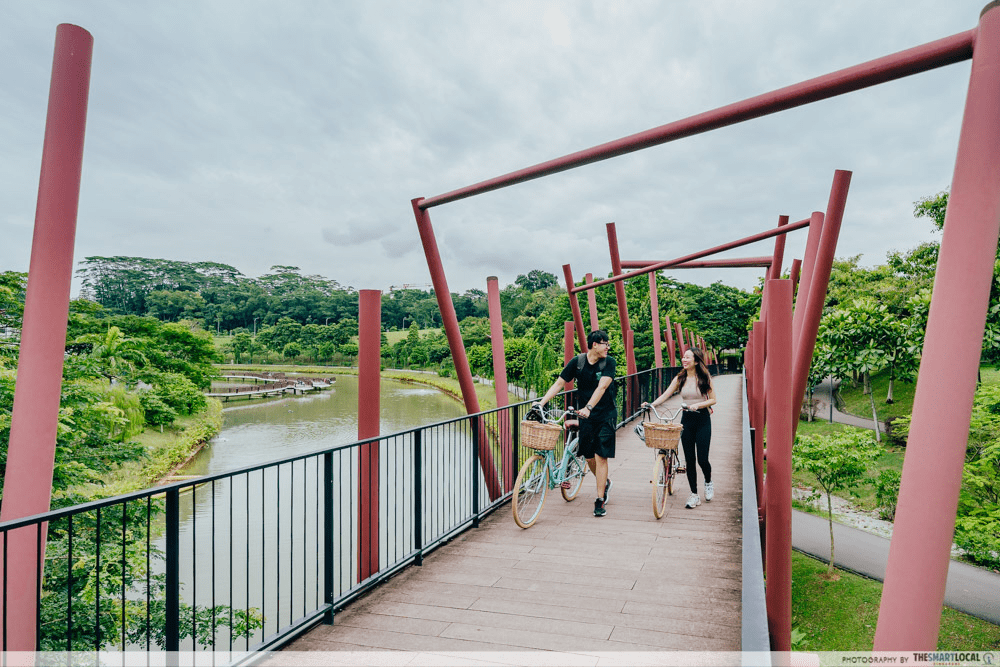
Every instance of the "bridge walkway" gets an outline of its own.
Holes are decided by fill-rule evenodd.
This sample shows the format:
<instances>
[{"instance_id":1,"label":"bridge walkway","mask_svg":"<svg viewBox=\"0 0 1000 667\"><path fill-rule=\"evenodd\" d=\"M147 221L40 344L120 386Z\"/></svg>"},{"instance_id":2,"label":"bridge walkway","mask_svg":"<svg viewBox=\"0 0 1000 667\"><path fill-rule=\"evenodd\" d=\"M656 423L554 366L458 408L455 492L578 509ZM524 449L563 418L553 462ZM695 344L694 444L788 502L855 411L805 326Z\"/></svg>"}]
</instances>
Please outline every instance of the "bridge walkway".
<instances>
[{"instance_id":1,"label":"bridge walkway","mask_svg":"<svg viewBox=\"0 0 1000 667\"><path fill-rule=\"evenodd\" d=\"M719 401L713 416L712 460L716 498L690 511L683 506L690 492L682 475L664 517L657 522L652 512L650 480L654 457L628 426L618 432L617 455L610 468L614 485L605 518L593 517L593 479L589 474L577 499L569 504L551 490L537 523L527 531L515 526L508 505L425 558L423 566L409 568L336 616L334 626L320 625L259 664L373 664L376 651L378 664L440 664L448 654L466 664L472 655L490 665L489 655L503 663L499 653L549 652L538 657L557 664L619 664L622 652L697 651L740 651L741 624L741 563L742 395L739 375L714 378ZM352 653L308 656L311 651Z\"/></svg>"}]
</instances>

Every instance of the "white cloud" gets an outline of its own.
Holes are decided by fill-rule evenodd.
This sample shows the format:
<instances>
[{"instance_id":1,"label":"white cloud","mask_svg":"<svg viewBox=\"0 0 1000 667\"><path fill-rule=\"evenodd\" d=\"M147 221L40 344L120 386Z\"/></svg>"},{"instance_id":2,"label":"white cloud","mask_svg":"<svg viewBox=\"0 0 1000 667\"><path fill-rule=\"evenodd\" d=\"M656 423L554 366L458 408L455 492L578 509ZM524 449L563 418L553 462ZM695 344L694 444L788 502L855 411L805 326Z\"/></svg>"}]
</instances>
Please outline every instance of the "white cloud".
<instances>
[{"instance_id":1,"label":"white cloud","mask_svg":"<svg viewBox=\"0 0 1000 667\"><path fill-rule=\"evenodd\" d=\"M259 275L275 264L292 264L361 288L429 282L409 199L437 194L974 27L984 0L805 3L699 1L606 3L508 1L496 3L421 2L301 3L229 2L174 6L148 2L119 5L59 1L8 5L0 37L16 57L0 67L0 143L5 149L0 168L0 268L27 270L55 27L59 22L75 22L94 33L95 47L76 256L128 254L230 263L248 275ZM931 235L928 223L912 220L912 201L949 186L969 68L966 63L444 206L431 211L452 291L481 287L492 273L507 281L536 267L557 274L567 262L578 276L609 271L605 223L616 221L624 258L671 258L771 227L783 212L797 219L824 208L834 168L855 171L838 254L880 263L888 250L909 247ZM754 285L760 271L677 273L681 279ZM801 255L805 234L790 238L785 261ZM769 254L773 245L766 241L737 254Z\"/></svg>"}]
</instances>

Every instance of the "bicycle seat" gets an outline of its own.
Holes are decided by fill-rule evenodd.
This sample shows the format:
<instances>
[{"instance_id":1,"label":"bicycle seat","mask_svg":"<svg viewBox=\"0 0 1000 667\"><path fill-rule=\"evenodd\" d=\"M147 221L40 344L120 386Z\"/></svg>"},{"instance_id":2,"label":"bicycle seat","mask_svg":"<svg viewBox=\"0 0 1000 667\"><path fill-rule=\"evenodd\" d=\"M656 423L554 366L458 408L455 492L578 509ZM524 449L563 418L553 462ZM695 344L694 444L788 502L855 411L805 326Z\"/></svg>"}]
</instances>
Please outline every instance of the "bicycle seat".
<instances>
[{"instance_id":1,"label":"bicycle seat","mask_svg":"<svg viewBox=\"0 0 1000 667\"><path fill-rule=\"evenodd\" d=\"M564 428L567 430L576 430L579 426L579 420L566 420L564 423Z\"/></svg>"}]
</instances>

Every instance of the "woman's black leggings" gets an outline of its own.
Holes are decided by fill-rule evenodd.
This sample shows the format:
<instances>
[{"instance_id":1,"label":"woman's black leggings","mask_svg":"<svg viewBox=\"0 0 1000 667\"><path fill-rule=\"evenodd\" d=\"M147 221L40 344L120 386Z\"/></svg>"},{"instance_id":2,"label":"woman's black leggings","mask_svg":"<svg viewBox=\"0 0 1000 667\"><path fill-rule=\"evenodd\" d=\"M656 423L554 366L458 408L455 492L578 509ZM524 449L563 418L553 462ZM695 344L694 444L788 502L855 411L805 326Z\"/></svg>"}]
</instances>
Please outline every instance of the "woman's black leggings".
<instances>
[{"instance_id":1,"label":"woman's black leggings","mask_svg":"<svg viewBox=\"0 0 1000 667\"><path fill-rule=\"evenodd\" d=\"M697 493L697 472L695 466L696 459L702 470L705 482L711 482L711 466L708 459L711 437L711 418L708 409L703 409L696 412L683 411L681 421L683 428L681 438L686 464L686 473L692 493Z\"/></svg>"}]
</instances>

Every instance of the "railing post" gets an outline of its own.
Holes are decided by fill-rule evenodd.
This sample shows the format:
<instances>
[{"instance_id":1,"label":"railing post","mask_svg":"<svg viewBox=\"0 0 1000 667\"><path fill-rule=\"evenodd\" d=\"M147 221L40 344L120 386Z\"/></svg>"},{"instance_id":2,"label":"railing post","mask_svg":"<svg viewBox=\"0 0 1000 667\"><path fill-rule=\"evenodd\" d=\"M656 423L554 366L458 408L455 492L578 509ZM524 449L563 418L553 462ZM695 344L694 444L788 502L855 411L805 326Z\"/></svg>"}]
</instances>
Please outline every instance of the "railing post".
<instances>
[{"instance_id":1,"label":"railing post","mask_svg":"<svg viewBox=\"0 0 1000 667\"><path fill-rule=\"evenodd\" d=\"M515 476L519 470L519 444L520 428L519 409L515 407L510 410L510 415L512 439L511 458L510 463L512 471ZM513 491L513 485L508 490ZM511 502L517 502L515 497Z\"/></svg>"},{"instance_id":2,"label":"railing post","mask_svg":"<svg viewBox=\"0 0 1000 667\"><path fill-rule=\"evenodd\" d=\"M479 528L479 465L478 446L480 435L485 435L481 416L474 416L471 420L471 429L473 438L472 457L472 504L473 528Z\"/></svg>"},{"instance_id":3,"label":"railing post","mask_svg":"<svg viewBox=\"0 0 1000 667\"><path fill-rule=\"evenodd\" d=\"M334 507L333 468L333 454L330 450L323 454L323 478L322 482L324 511L323 521L324 543L324 601L329 607L323 618L323 624L334 625L334 613L333 608L335 591L334 586L334 545L333 522Z\"/></svg>"},{"instance_id":4,"label":"railing post","mask_svg":"<svg viewBox=\"0 0 1000 667\"><path fill-rule=\"evenodd\" d=\"M179 570L179 492L176 487L167 491L166 496L166 548L165 552L166 562L165 617L165 642L164 647L167 652L176 654L179 650L180 593Z\"/></svg>"},{"instance_id":5,"label":"railing post","mask_svg":"<svg viewBox=\"0 0 1000 667\"><path fill-rule=\"evenodd\" d=\"M423 535L422 506L423 486L422 481L423 477L422 464L422 429L414 431L413 446L414 475L413 482L414 495L413 499L414 515L413 526L414 534L415 564L421 566L423 561Z\"/></svg>"}]
</instances>

